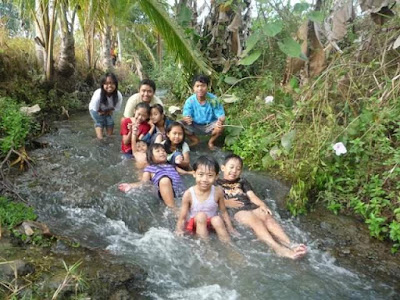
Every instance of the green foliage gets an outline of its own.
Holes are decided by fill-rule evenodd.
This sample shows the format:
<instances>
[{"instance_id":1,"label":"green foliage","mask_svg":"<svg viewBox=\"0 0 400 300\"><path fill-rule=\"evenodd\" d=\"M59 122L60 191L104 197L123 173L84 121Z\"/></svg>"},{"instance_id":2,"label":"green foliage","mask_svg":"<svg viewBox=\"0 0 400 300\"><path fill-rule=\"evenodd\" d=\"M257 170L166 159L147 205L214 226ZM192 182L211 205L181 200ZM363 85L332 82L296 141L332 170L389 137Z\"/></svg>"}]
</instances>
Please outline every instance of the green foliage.
<instances>
[{"instance_id":1,"label":"green foliage","mask_svg":"<svg viewBox=\"0 0 400 300\"><path fill-rule=\"evenodd\" d=\"M10 229L21 223L26 220L35 220L37 217L34 212L33 208L29 207L22 203L14 202L4 197L0 197L0 221L3 226L7 226Z\"/></svg>"},{"instance_id":2,"label":"green foliage","mask_svg":"<svg viewBox=\"0 0 400 300\"><path fill-rule=\"evenodd\" d=\"M0 152L1 156L5 156L10 149L18 149L25 144L27 137L32 126L32 122L30 118L24 114L20 112L20 105L18 105L14 99L8 98L0 97Z\"/></svg>"},{"instance_id":3,"label":"green foliage","mask_svg":"<svg viewBox=\"0 0 400 300\"><path fill-rule=\"evenodd\" d=\"M310 84L301 86L298 80L293 78L289 81L290 93L282 89L275 83L276 74L267 73L251 83L242 81L236 84L230 92L238 95L240 100L232 105L226 105L228 124L243 126L242 130L226 127L225 147L243 157L246 165L253 169L265 169L292 182L287 204L292 214L305 213L314 200L322 202L334 213L345 213L358 215L364 220L370 231L371 236L381 240L390 239L393 243L393 253L400 248L400 123L398 117L400 113L400 86L393 83L393 78L397 78L398 72L396 65L391 63L397 54L393 53L384 58L385 64L381 63L379 38L375 38L376 52L365 54L371 57L354 61L350 51L331 63L326 72ZM332 145L340 141L347 147L347 153L337 156ZM225 83L234 84L242 77L230 72L224 79ZM274 96L274 102L267 105L262 99L268 95ZM298 56L300 49L293 44L296 51L291 52L290 56ZM251 51L262 45L263 41L261 37ZM305 5L299 4L298 10L308 9Z\"/></svg>"}]
</instances>

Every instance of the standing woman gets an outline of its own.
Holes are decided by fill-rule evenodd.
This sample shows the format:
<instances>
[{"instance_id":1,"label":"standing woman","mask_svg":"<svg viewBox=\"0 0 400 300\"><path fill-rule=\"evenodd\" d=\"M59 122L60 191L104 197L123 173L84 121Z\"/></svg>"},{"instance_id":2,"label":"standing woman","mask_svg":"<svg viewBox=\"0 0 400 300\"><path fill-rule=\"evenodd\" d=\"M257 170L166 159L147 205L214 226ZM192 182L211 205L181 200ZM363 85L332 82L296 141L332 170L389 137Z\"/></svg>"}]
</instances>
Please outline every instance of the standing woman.
<instances>
[{"instance_id":1,"label":"standing woman","mask_svg":"<svg viewBox=\"0 0 400 300\"><path fill-rule=\"evenodd\" d=\"M103 131L105 127L108 136L113 134L114 125L114 121L112 115L114 111L119 111L121 107L122 101L122 94L118 90L118 81L116 77L113 73L106 73L102 78L100 82L100 88L94 92L90 102L89 107L90 114L93 119L95 123L95 129L96 135L98 139L103 139Z\"/></svg>"}]
</instances>

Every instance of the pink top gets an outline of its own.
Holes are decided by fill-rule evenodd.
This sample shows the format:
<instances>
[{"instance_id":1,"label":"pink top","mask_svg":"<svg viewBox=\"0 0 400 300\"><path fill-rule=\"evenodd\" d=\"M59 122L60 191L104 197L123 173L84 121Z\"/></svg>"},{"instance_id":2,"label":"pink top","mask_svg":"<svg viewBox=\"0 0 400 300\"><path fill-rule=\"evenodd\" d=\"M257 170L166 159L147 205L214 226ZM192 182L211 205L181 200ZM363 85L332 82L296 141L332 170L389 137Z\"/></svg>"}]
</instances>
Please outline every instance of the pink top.
<instances>
[{"instance_id":1,"label":"pink top","mask_svg":"<svg viewBox=\"0 0 400 300\"><path fill-rule=\"evenodd\" d=\"M211 191L209 197L205 201L201 202L199 202L195 194L193 186L189 189L192 197L192 204L190 210L190 214L189 219L195 217L199 212L203 212L206 213L207 217L213 217L217 215L218 206L215 200L215 186L211 186Z\"/></svg>"}]
</instances>

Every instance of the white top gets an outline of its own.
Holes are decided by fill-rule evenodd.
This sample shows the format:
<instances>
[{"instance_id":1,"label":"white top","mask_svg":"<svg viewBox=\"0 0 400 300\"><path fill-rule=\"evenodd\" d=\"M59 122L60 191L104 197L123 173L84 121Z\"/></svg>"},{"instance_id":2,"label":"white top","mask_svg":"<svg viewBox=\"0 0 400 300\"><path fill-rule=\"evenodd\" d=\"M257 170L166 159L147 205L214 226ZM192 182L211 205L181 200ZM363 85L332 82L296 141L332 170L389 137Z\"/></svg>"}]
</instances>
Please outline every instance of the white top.
<instances>
[{"instance_id":1,"label":"white top","mask_svg":"<svg viewBox=\"0 0 400 300\"><path fill-rule=\"evenodd\" d=\"M107 97L108 102L107 106L103 104L100 104L100 100L101 90L100 88L94 92L90 102L89 105L89 110L99 111L101 107L102 112L110 109L113 108L113 101L112 97ZM119 111L121 108L123 98L121 93L117 90L118 100L116 105L114 108L115 111Z\"/></svg>"},{"instance_id":2,"label":"white top","mask_svg":"<svg viewBox=\"0 0 400 300\"><path fill-rule=\"evenodd\" d=\"M124 112L124 116L125 118L132 117L134 116L135 110L136 105L143 101L142 100L139 93L135 93L137 94L132 95L127 101ZM164 106L162 102L157 96L153 95L153 97L149 104L151 106L156 105L154 104L159 104L162 106Z\"/></svg>"}]
</instances>

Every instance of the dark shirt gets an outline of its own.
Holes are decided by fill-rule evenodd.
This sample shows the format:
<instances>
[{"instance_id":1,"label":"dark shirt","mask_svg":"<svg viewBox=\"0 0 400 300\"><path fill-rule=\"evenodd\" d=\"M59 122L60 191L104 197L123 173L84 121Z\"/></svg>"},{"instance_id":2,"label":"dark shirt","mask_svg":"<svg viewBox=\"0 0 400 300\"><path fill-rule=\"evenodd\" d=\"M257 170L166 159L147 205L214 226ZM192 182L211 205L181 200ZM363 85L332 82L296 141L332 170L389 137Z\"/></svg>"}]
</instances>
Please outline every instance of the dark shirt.
<instances>
[{"instance_id":1,"label":"dark shirt","mask_svg":"<svg viewBox=\"0 0 400 300\"><path fill-rule=\"evenodd\" d=\"M229 181L224 179L218 179L216 183L223 188L224 194L225 199L237 198L237 200L243 203L243 206L236 210L252 210L257 208L258 206L251 202L246 193L253 190L250 184L245 178L239 178L233 181ZM228 208L231 209L233 208Z\"/></svg>"}]
</instances>

